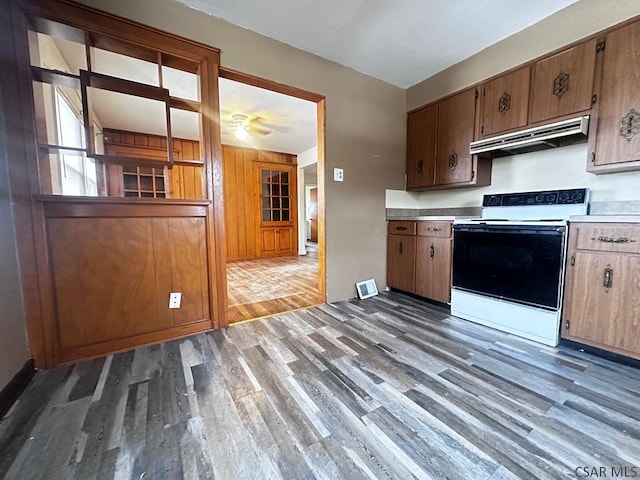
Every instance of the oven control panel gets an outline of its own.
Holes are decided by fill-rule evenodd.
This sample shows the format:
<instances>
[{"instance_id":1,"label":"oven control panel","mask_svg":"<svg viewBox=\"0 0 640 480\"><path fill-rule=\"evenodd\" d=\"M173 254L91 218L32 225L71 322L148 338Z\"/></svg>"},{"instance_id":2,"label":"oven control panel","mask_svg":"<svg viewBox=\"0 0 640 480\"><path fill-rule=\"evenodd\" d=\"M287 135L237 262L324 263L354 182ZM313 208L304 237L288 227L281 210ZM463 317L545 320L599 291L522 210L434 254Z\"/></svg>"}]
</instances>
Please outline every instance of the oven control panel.
<instances>
[{"instance_id":1,"label":"oven control panel","mask_svg":"<svg viewBox=\"0 0 640 480\"><path fill-rule=\"evenodd\" d=\"M584 188L574 189L518 193L494 194L484 195L483 202L483 207L511 207L561 205L575 205L586 204L588 201L588 189Z\"/></svg>"}]
</instances>

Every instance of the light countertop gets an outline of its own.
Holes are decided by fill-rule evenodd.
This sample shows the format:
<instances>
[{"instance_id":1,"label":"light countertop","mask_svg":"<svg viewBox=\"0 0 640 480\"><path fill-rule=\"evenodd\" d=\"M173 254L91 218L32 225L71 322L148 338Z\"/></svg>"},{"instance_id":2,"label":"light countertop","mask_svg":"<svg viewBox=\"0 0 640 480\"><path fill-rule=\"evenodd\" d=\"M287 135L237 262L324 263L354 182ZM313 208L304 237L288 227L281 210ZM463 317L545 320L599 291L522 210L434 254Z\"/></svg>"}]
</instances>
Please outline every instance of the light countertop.
<instances>
[{"instance_id":1,"label":"light countertop","mask_svg":"<svg viewBox=\"0 0 640 480\"><path fill-rule=\"evenodd\" d=\"M583 215L571 216L569 220L571 222L580 222L603 223L640 223L640 215L608 215Z\"/></svg>"}]
</instances>

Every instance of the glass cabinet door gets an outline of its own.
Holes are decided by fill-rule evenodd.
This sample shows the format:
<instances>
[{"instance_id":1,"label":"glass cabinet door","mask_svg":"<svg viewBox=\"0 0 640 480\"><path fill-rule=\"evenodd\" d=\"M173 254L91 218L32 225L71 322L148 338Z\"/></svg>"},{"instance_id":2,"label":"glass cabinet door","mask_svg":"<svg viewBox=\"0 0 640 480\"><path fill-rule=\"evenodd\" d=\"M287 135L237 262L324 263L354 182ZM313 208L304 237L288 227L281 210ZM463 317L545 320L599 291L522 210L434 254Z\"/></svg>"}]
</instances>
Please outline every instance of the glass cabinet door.
<instances>
[{"instance_id":1,"label":"glass cabinet door","mask_svg":"<svg viewBox=\"0 0 640 480\"><path fill-rule=\"evenodd\" d=\"M262 224L277 222L292 222L292 217L290 192L292 176L288 170L282 170L275 168L260 168L261 214L261 220Z\"/></svg>"}]
</instances>

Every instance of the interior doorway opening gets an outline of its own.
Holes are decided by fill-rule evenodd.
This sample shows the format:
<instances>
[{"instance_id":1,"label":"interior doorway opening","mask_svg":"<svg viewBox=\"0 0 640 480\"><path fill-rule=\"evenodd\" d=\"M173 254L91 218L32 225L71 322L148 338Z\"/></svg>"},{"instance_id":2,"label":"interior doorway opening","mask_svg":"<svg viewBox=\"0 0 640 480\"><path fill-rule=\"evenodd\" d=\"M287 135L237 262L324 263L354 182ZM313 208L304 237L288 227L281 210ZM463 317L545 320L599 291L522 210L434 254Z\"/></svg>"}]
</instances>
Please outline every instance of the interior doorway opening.
<instances>
[{"instance_id":1,"label":"interior doorway opening","mask_svg":"<svg viewBox=\"0 0 640 480\"><path fill-rule=\"evenodd\" d=\"M230 70L220 68L220 113L224 193L228 320L231 324L315 305L326 301L324 226L324 100L322 96Z\"/></svg>"}]
</instances>

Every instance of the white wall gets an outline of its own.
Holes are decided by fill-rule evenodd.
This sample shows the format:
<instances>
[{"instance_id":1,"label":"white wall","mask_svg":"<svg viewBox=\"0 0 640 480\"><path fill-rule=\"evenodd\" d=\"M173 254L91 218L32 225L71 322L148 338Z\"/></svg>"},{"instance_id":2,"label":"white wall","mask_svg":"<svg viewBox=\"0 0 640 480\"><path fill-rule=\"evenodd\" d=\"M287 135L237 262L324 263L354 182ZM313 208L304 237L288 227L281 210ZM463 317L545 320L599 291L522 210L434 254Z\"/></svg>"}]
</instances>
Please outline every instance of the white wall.
<instances>
[{"instance_id":1,"label":"white wall","mask_svg":"<svg viewBox=\"0 0 640 480\"><path fill-rule=\"evenodd\" d=\"M629 172L601 175L586 173L587 151L586 143L566 147L495 159L493 163L492 186L452 190L421 192L387 191L387 208L436 208L478 206L482 205L482 196L486 194L555 189L587 187L591 189L591 202L640 200L640 172Z\"/></svg>"},{"instance_id":2,"label":"white wall","mask_svg":"<svg viewBox=\"0 0 640 480\"><path fill-rule=\"evenodd\" d=\"M307 203L305 193L305 173L304 168L315 163L317 164L317 145L301 153L297 156L298 179L297 183L298 187L298 255L306 255L306 250L305 246L307 237L307 230L306 207Z\"/></svg>"},{"instance_id":3,"label":"white wall","mask_svg":"<svg viewBox=\"0 0 640 480\"><path fill-rule=\"evenodd\" d=\"M501 72L640 14L640 1L632 0L603 1L599 0L581 0L554 15L488 48L468 59L412 87L407 90L407 111L479 82ZM589 187L592 191L592 201L640 200L640 172L597 175L586 173L587 152L585 144L561 148L493 160L492 186L464 189L436 191L418 193L386 192L387 208L438 208L472 206L481 206L483 194L498 192L527 191L579 187Z\"/></svg>"},{"instance_id":4,"label":"white wall","mask_svg":"<svg viewBox=\"0 0 640 480\"><path fill-rule=\"evenodd\" d=\"M4 123L11 120L4 117L4 111L0 107L0 391L8 383L24 364L29 357L26 334L25 319L20 282L15 232L8 179L6 143L7 135Z\"/></svg>"}]
</instances>

